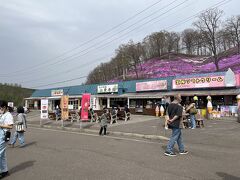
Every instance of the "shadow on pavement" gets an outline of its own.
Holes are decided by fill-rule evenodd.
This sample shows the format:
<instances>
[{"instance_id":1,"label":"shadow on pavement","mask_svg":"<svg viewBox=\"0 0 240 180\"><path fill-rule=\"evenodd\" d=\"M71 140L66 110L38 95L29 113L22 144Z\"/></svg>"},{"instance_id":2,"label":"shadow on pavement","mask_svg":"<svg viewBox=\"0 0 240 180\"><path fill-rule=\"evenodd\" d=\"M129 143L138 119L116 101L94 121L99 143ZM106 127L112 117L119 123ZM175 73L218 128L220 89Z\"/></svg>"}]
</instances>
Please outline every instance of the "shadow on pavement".
<instances>
[{"instance_id":1,"label":"shadow on pavement","mask_svg":"<svg viewBox=\"0 0 240 180\"><path fill-rule=\"evenodd\" d=\"M33 142L31 142L24 145L24 148L30 146L37 144L35 141Z\"/></svg>"},{"instance_id":2,"label":"shadow on pavement","mask_svg":"<svg viewBox=\"0 0 240 180\"><path fill-rule=\"evenodd\" d=\"M222 172L216 172L217 175L221 177L222 177L223 180L240 180L240 177L233 176L229 174Z\"/></svg>"},{"instance_id":3,"label":"shadow on pavement","mask_svg":"<svg viewBox=\"0 0 240 180\"><path fill-rule=\"evenodd\" d=\"M20 164L14 167L9 170L11 174L12 173L15 173L19 171L21 171L30 167L33 166L36 161L34 160L32 161L27 161Z\"/></svg>"}]
</instances>

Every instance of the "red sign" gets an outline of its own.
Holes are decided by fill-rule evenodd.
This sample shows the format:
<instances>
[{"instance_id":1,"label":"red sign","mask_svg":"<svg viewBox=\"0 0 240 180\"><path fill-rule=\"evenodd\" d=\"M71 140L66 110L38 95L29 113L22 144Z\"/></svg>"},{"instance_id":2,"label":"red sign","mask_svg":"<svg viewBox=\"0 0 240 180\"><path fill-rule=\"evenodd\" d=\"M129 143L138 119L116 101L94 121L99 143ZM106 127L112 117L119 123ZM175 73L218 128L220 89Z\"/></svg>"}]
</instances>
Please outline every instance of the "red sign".
<instances>
[{"instance_id":1,"label":"red sign","mask_svg":"<svg viewBox=\"0 0 240 180\"><path fill-rule=\"evenodd\" d=\"M90 103L90 100L91 94L86 94L88 93L82 95L81 108L81 120L88 120L88 111Z\"/></svg>"},{"instance_id":2,"label":"red sign","mask_svg":"<svg viewBox=\"0 0 240 180\"><path fill-rule=\"evenodd\" d=\"M208 88L221 87L225 87L224 80L224 76L206 76L202 77L196 77L190 78L178 79L174 79L172 83L172 89L180 89L197 88Z\"/></svg>"},{"instance_id":3,"label":"red sign","mask_svg":"<svg viewBox=\"0 0 240 180\"><path fill-rule=\"evenodd\" d=\"M156 81L140 82L136 83L136 91L145 91L160 90L166 90L167 88L167 80L158 80Z\"/></svg>"}]
</instances>

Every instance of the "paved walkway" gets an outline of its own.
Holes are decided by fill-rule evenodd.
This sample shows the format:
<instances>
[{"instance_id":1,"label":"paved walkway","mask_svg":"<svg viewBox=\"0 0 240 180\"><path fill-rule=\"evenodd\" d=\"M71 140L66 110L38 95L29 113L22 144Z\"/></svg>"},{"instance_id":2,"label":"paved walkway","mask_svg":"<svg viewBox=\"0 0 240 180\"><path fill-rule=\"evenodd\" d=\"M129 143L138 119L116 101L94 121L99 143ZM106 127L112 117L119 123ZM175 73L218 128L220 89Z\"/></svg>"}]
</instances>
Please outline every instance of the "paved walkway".
<instances>
[{"instance_id":1,"label":"paved walkway","mask_svg":"<svg viewBox=\"0 0 240 180\"><path fill-rule=\"evenodd\" d=\"M153 139L168 140L168 138L171 134L171 130L165 130L163 124L164 126L164 119L159 117L138 115L132 115L131 120L126 122L122 120L117 121L119 122L108 126L108 132L113 135L122 135L135 137L142 138ZM233 123L236 124L236 118L225 118L220 120L204 120L205 127L200 129L201 128L193 129L195 130L189 129L183 129L183 133L187 134L191 134L191 136L197 136L201 133L213 134L217 131L218 133L221 128L224 132L224 135L231 134L231 132L234 128ZM98 133L99 129L99 124L95 123L85 122L81 123L77 122L64 121L42 120L43 127L48 128L59 128L72 131L81 131L91 133ZM28 114L28 120L29 126L33 126L36 127L40 126L40 115L39 111L35 111Z\"/></svg>"}]
</instances>

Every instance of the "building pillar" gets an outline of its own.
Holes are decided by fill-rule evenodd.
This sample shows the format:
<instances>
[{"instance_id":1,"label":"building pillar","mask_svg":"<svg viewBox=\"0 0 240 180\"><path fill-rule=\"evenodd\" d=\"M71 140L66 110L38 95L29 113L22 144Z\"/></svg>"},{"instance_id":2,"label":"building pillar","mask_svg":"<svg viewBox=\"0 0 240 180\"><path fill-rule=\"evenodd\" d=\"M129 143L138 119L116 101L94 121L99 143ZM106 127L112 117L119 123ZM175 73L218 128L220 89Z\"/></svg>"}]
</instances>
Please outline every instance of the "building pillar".
<instances>
[{"instance_id":1,"label":"building pillar","mask_svg":"<svg viewBox=\"0 0 240 180\"><path fill-rule=\"evenodd\" d=\"M128 96L127 101L127 106L130 107L130 100Z\"/></svg>"},{"instance_id":2,"label":"building pillar","mask_svg":"<svg viewBox=\"0 0 240 180\"><path fill-rule=\"evenodd\" d=\"M34 102L34 109L38 109L38 101L36 99Z\"/></svg>"},{"instance_id":3,"label":"building pillar","mask_svg":"<svg viewBox=\"0 0 240 180\"><path fill-rule=\"evenodd\" d=\"M107 101L107 108L110 108L110 98L108 96Z\"/></svg>"},{"instance_id":4,"label":"building pillar","mask_svg":"<svg viewBox=\"0 0 240 180\"><path fill-rule=\"evenodd\" d=\"M98 96L96 99L96 109L93 110L101 110L100 99Z\"/></svg>"},{"instance_id":5,"label":"building pillar","mask_svg":"<svg viewBox=\"0 0 240 180\"><path fill-rule=\"evenodd\" d=\"M237 98L238 108L238 121L240 124L240 94L238 96L237 94L236 100Z\"/></svg>"},{"instance_id":6,"label":"building pillar","mask_svg":"<svg viewBox=\"0 0 240 180\"><path fill-rule=\"evenodd\" d=\"M28 100L25 100L25 107L28 108L29 108L28 105Z\"/></svg>"}]
</instances>

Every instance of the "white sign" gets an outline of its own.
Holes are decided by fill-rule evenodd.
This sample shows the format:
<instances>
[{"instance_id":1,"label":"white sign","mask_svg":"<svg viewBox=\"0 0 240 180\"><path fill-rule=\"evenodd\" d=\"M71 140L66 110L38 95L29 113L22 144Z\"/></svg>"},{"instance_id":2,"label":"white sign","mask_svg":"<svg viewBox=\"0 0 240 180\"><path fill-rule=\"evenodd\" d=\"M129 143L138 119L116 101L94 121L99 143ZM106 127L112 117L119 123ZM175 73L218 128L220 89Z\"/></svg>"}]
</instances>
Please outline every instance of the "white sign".
<instances>
[{"instance_id":1,"label":"white sign","mask_svg":"<svg viewBox=\"0 0 240 180\"><path fill-rule=\"evenodd\" d=\"M41 119L48 119L48 99L41 99Z\"/></svg>"},{"instance_id":2,"label":"white sign","mask_svg":"<svg viewBox=\"0 0 240 180\"><path fill-rule=\"evenodd\" d=\"M68 109L70 110L73 110L73 105L68 105Z\"/></svg>"},{"instance_id":3,"label":"white sign","mask_svg":"<svg viewBox=\"0 0 240 180\"><path fill-rule=\"evenodd\" d=\"M60 96L64 95L64 93L63 89L60 89L56 90L52 90L51 92L51 96Z\"/></svg>"},{"instance_id":4,"label":"white sign","mask_svg":"<svg viewBox=\"0 0 240 180\"><path fill-rule=\"evenodd\" d=\"M118 84L114 84L112 85L99 85L97 88L97 93L114 93L118 92Z\"/></svg>"},{"instance_id":5,"label":"white sign","mask_svg":"<svg viewBox=\"0 0 240 180\"><path fill-rule=\"evenodd\" d=\"M12 102L8 102L8 106L13 108L14 107L14 103Z\"/></svg>"}]
</instances>

